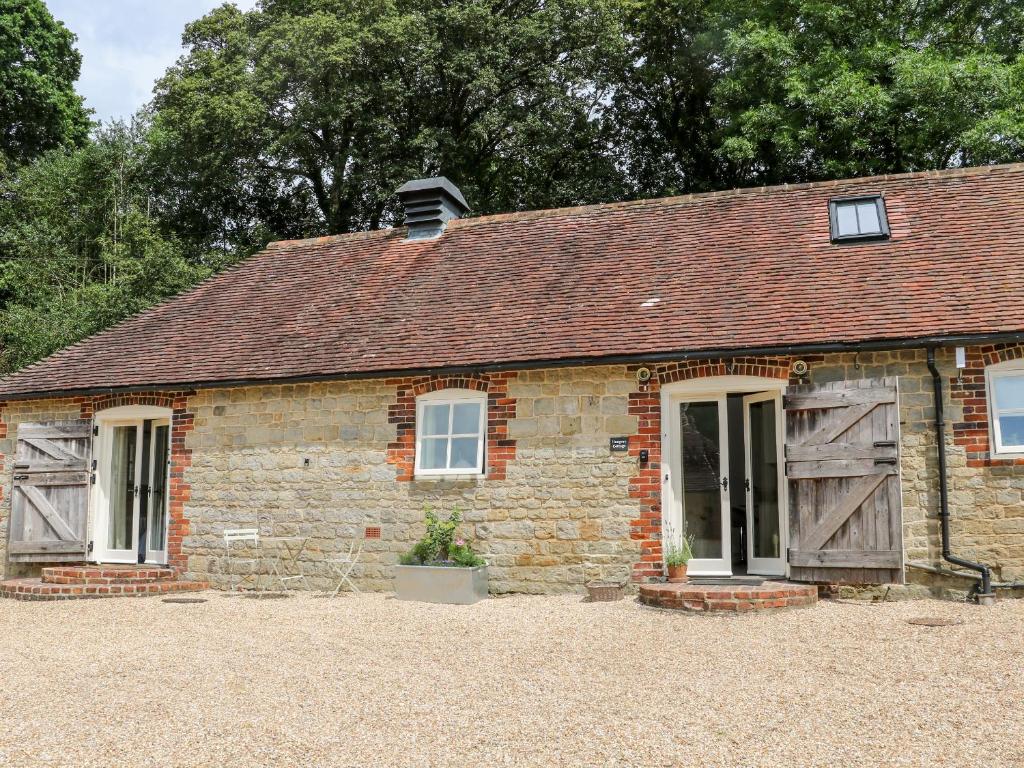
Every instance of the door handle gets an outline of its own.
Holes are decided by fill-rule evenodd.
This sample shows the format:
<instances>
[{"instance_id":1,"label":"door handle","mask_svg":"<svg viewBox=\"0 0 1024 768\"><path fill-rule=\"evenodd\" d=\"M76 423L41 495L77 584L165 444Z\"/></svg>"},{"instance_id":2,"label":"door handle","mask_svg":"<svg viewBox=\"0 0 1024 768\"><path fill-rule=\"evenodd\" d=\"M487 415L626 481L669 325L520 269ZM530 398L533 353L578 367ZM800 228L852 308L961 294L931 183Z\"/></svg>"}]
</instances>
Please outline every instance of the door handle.
<instances>
[{"instance_id":1,"label":"door handle","mask_svg":"<svg viewBox=\"0 0 1024 768\"><path fill-rule=\"evenodd\" d=\"M751 486L750 479L746 478L744 482L744 485L745 491L749 492L751 490Z\"/></svg>"},{"instance_id":2,"label":"door handle","mask_svg":"<svg viewBox=\"0 0 1024 768\"><path fill-rule=\"evenodd\" d=\"M723 477L721 483L723 491L727 491L729 486L728 477Z\"/></svg>"}]
</instances>

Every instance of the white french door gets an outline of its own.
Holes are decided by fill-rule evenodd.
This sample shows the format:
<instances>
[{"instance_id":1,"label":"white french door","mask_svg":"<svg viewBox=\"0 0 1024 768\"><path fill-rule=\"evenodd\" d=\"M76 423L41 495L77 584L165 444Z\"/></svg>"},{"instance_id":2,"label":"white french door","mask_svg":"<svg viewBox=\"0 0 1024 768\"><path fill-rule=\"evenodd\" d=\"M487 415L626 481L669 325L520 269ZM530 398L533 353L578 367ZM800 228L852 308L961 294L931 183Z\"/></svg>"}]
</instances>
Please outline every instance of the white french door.
<instances>
[{"instance_id":1,"label":"white french door","mask_svg":"<svg viewBox=\"0 0 1024 768\"><path fill-rule=\"evenodd\" d=\"M94 557L98 562L166 564L170 423L168 419L134 419L102 422L100 439L100 485L93 537L94 543Z\"/></svg>"},{"instance_id":2,"label":"white french door","mask_svg":"<svg viewBox=\"0 0 1024 768\"><path fill-rule=\"evenodd\" d=\"M678 461L681 471L679 495L682 501L682 529L679 534L693 537L693 558L688 565L688 572L699 575L731 575L730 538L730 501L728 468L729 442L726 395L679 401L675 426Z\"/></svg>"},{"instance_id":3,"label":"white french door","mask_svg":"<svg viewBox=\"0 0 1024 768\"><path fill-rule=\"evenodd\" d=\"M671 449L664 454L671 468L665 475L666 485L663 491L666 536L678 539L683 535L693 536L693 555L687 571L694 576L733 576L732 507L741 498L745 496L746 573L778 577L786 574L784 514L785 485L784 478L781 388L733 394L734 399L742 398L742 434L729 435L729 392L667 397L666 402L670 421L666 430ZM743 459L744 477L730 477L730 449ZM734 431L741 429L737 420ZM741 486L744 493L735 495Z\"/></svg>"},{"instance_id":4,"label":"white french door","mask_svg":"<svg viewBox=\"0 0 1024 768\"><path fill-rule=\"evenodd\" d=\"M767 392L744 396L743 401L743 423L744 427L747 559L747 573L762 575L785 575L786 565L782 549L783 540L781 505L784 484L783 445L783 426L780 392Z\"/></svg>"}]
</instances>

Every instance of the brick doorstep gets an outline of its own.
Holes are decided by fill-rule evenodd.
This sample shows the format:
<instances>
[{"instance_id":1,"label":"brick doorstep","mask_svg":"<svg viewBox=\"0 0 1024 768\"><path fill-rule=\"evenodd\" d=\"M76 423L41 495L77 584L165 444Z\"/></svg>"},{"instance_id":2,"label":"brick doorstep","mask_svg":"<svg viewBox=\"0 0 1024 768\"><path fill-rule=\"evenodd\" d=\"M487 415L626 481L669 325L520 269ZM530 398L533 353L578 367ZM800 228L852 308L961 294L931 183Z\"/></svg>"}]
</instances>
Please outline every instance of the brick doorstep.
<instances>
[{"instance_id":1,"label":"brick doorstep","mask_svg":"<svg viewBox=\"0 0 1024 768\"><path fill-rule=\"evenodd\" d=\"M41 572L41 582L48 584L73 585L124 585L162 582L175 580L177 573L173 568L165 568L150 566L95 566L66 566L44 567Z\"/></svg>"},{"instance_id":2,"label":"brick doorstep","mask_svg":"<svg viewBox=\"0 0 1024 768\"><path fill-rule=\"evenodd\" d=\"M770 610L792 607L813 606L817 601L817 590L816 586L781 582L767 582L759 586L745 585L730 586L726 585L664 584L646 584L639 587L639 601L648 606L696 612L744 612Z\"/></svg>"},{"instance_id":3,"label":"brick doorstep","mask_svg":"<svg viewBox=\"0 0 1024 768\"><path fill-rule=\"evenodd\" d=\"M59 584L43 582L41 578L17 578L0 582L0 598L9 598L18 600L49 601L76 599L143 596L179 592L201 591L210 588L207 582L166 579L150 582L111 584Z\"/></svg>"}]
</instances>

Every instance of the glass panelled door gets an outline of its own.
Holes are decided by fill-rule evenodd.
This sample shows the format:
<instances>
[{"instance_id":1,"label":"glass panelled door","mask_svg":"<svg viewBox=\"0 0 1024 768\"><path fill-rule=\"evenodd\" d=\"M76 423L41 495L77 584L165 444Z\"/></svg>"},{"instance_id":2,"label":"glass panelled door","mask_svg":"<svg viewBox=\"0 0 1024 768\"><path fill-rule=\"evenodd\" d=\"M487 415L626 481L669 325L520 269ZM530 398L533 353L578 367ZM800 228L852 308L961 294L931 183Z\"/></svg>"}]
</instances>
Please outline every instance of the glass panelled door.
<instances>
[{"instance_id":1,"label":"glass panelled door","mask_svg":"<svg viewBox=\"0 0 1024 768\"><path fill-rule=\"evenodd\" d=\"M721 397L682 402L679 407L679 425L678 442L680 454L683 534L693 537L693 558L688 565L691 573L730 574L729 549L728 435L726 409L726 397Z\"/></svg>"},{"instance_id":2,"label":"glass panelled door","mask_svg":"<svg viewBox=\"0 0 1024 768\"><path fill-rule=\"evenodd\" d=\"M106 426L106 470L104 480L105 514L97 517L100 530L95 533L97 561L135 563L141 562L165 563L168 495L169 441L169 424L168 420L148 419L113 423Z\"/></svg>"},{"instance_id":3,"label":"glass panelled door","mask_svg":"<svg viewBox=\"0 0 1024 768\"><path fill-rule=\"evenodd\" d=\"M785 559L783 555L780 507L781 491L783 483L783 468L780 461L780 444L781 428L778 395L774 393L762 393L743 397L746 483L746 501L748 573L764 575L785 575Z\"/></svg>"}]
</instances>

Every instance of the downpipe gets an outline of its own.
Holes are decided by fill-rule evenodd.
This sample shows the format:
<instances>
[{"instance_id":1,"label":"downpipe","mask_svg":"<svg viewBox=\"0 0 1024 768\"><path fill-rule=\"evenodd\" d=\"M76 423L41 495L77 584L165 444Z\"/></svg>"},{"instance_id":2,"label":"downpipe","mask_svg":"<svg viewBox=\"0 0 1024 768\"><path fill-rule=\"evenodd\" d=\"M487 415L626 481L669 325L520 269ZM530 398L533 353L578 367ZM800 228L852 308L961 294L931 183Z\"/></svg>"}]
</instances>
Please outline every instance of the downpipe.
<instances>
[{"instance_id":1,"label":"downpipe","mask_svg":"<svg viewBox=\"0 0 1024 768\"><path fill-rule=\"evenodd\" d=\"M935 423L937 442L940 501L940 519L942 554L944 560L953 564L979 573L981 577L981 587L977 594L978 602L982 604L990 603L994 598L992 587L991 569L986 565L968 560L952 554L950 542L950 517L948 499L948 485L942 379L935 363L935 348L930 346L927 350L927 365L933 380Z\"/></svg>"}]
</instances>

